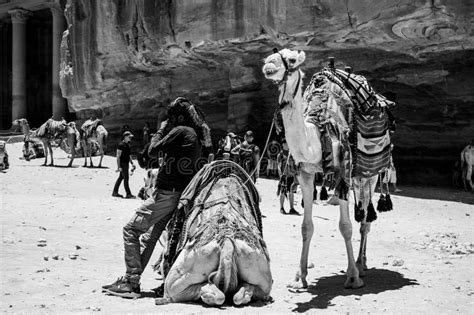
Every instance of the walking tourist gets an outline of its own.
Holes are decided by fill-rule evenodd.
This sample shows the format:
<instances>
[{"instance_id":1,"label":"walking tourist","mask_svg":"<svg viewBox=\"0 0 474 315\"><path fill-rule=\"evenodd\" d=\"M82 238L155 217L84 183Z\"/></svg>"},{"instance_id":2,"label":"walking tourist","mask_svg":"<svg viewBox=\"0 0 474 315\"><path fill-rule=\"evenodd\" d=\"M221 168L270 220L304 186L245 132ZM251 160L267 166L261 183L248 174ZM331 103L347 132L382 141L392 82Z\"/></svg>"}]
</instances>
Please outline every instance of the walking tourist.
<instances>
[{"instance_id":1,"label":"walking tourist","mask_svg":"<svg viewBox=\"0 0 474 315\"><path fill-rule=\"evenodd\" d=\"M119 172L119 176L115 184L113 191L112 196L122 198L123 196L118 192L120 186L123 180L127 199L132 199L136 197L132 194L129 187L129 162L132 166L132 173L135 169L135 166L131 158L130 152L130 148L129 144L133 138L133 134L129 131L124 131L122 141L119 143L116 156L117 168L116 172Z\"/></svg>"}]
</instances>

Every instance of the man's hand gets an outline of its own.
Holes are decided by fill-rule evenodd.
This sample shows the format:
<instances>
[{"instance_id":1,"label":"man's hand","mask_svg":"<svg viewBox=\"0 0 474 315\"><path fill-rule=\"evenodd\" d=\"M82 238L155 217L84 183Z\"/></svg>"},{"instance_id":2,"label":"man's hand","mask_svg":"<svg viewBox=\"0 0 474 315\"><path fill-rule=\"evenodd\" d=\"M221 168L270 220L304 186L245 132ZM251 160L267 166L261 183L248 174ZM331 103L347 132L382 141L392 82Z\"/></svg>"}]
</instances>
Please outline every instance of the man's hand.
<instances>
[{"instance_id":1,"label":"man's hand","mask_svg":"<svg viewBox=\"0 0 474 315\"><path fill-rule=\"evenodd\" d=\"M122 168L120 167L118 168L117 168L116 172L121 172L122 170Z\"/></svg>"}]
</instances>

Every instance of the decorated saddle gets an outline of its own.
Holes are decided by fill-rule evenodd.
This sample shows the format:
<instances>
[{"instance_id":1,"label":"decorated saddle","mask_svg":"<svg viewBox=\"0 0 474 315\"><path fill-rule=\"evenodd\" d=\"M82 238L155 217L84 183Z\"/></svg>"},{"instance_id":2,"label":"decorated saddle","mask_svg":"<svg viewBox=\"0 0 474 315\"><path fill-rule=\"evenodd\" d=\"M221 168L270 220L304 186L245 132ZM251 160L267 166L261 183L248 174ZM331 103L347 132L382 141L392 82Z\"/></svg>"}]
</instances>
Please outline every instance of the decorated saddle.
<instances>
[{"instance_id":1,"label":"decorated saddle","mask_svg":"<svg viewBox=\"0 0 474 315\"><path fill-rule=\"evenodd\" d=\"M165 251L163 265L163 274L165 278L171 267L186 244L191 244L195 248L201 247L215 240L219 245L227 238L244 240L251 247L260 249L269 258L263 238L261 215L259 207L259 196L253 182L244 170L237 164L231 161L219 160L206 165L198 172L182 194L179 204L167 226L168 242Z\"/></svg>"},{"instance_id":2,"label":"decorated saddle","mask_svg":"<svg viewBox=\"0 0 474 315\"><path fill-rule=\"evenodd\" d=\"M388 108L395 104L374 91L365 77L337 69L327 68L314 74L304 93L305 100L308 105L305 113L306 121L313 123L320 128L322 149L322 166L325 174L335 173L334 180L330 186L335 189L338 197L346 200L351 178L357 176L370 177L386 170L390 165L391 150L392 150L390 134L393 129L393 120Z\"/></svg>"}]
</instances>

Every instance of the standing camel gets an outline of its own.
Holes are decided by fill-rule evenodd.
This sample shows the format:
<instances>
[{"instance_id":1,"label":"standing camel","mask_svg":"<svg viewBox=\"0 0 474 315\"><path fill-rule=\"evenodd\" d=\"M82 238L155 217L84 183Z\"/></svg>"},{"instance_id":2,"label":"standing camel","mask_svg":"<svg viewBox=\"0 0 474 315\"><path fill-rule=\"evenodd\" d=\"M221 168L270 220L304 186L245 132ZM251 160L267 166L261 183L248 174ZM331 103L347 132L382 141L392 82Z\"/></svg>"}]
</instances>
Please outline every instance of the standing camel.
<instances>
[{"instance_id":1,"label":"standing camel","mask_svg":"<svg viewBox=\"0 0 474 315\"><path fill-rule=\"evenodd\" d=\"M87 157L89 157L90 163L90 167L94 167L92 159L92 149L94 145L97 145L99 150L100 155L100 159L98 167L100 168L104 155L104 149L106 145L106 140L108 136L108 133L103 124L102 120L96 118L92 118L83 123L81 127L81 135L82 133L81 141L84 152L84 166L87 167Z\"/></svg>"},{"instance_id":2,"label":"standing camel","mask_svg":"<svg viewBox=\"0 0 474 315\"><path fill-rule=\"evenodd\" d=\"M58 121L50 118L37 129L33 131L30 128L27 120L24 118L13 120L12 126L21 126L27 142L31 138L39 138L43 144L44 148L45 159L43 166L47 166L48 150L51 158L50 166L54 166L53 152L51 147L52 142L61 143L65 138L71 150L71 157L67 167L71 167L76 154L75 146L78 141L78 134L74 122L67 123L64 119Z\"/></svg>"},{"instance_id":3,"label":"standing camel","mask_svg":"<svg viewBox=\"0 0 474 315\"><path fill-rule=\"evenodd\" d=\"M474 164L474 140L472 140L470 144L465 147L461 153L462 180L465 191L469 189L474 191L474 187L472 181L472 172Z\"/></svg>"},{"instance_id":4,"label":"standing camel","mask_svg":"<svg viewBox=\"0 0 474 315\"><path fill-rule=\"evenodd\" d=\"M394 104L374 92L363 77L354 75L331 67L315 74L303 94L303 72L299 69L305 58L305 52L283 49L272 54L266 58L263 70L264 76L278 85L279 95L278 103L283 119L285 134L289 149L299 168L298 178L301 186L304 204L304 214L301 231L303 239L300 266L295 279L289 286L295 289L308 287L307 275L309 248L314 229L312 215L314 176L316 172L334 173L335 195L339 198L340 212L339 228L345 242L348 260L347 278L344 285L347 288L358 288L364 285L361 279L367 269L366 249L367 237L371 223L377 217L371 201L376 186L378 174L388 167L391 152L390 145L389 121L385 106ZM360 222L361 244L357 261L355 261L352 244L352 225L349 213L349 190L352 186L354 191L356 220ZM366 103L355 103L356 94L352 94L344 85L351 80L357 80L366 94ZM373 135L367 141L363 134ZM375 138L374 132L378 133Z\"/></svg>"}]
</instances>

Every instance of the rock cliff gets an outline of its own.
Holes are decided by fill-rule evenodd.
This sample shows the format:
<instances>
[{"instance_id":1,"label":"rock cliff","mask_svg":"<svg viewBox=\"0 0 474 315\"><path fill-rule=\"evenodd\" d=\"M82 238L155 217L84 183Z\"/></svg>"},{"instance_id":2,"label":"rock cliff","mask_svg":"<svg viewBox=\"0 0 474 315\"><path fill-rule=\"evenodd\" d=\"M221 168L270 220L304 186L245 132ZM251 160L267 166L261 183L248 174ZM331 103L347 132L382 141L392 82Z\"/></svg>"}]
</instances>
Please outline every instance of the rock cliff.
<instances>
[{"instance_id":1,"label":"rock cliff","mask_svg":"<svg viewBox=\"0 0 474 315\"><path fill-rule=\"evenodd\" d=\"M264 145L277 97L276 88L263 78L261 71L263 60L274 48L289 47L304 50L307 56L304 68L308 79L326 63L328 56L334 56L338 67L349 65L358 73L367 76L377 91L390 94L398 102L394 112L398 120L395 160L399 160L401 177L414 181L412 174L429 165L432 172L423 171L427 178L416 176L417 182L444 181L461 149L474 137L474 2L467 0L378 0L269 0L263 1L241 0L109 0L105 1L83 0L68 0L65 12L69 28L63 37L62 50L61 87L63 95L68 98L70 110L77 112L78 118L85 118L91 110L99 111L112 134L117 136L121 125L128 124L138 133L146 120L156 126L168 102L178 96L184 96L201 106L206 114L216 140L229 129L241 133L247 129L255 130L258 144Z\"/></svg>"}]
</instances>

